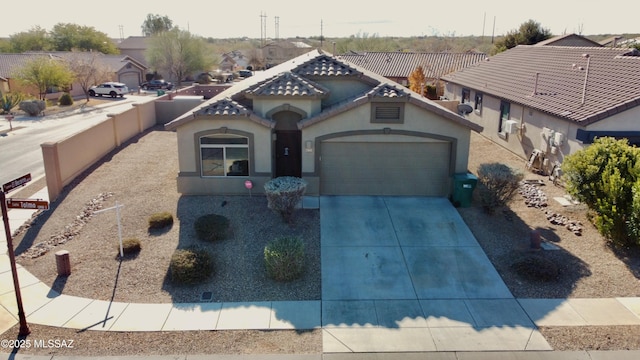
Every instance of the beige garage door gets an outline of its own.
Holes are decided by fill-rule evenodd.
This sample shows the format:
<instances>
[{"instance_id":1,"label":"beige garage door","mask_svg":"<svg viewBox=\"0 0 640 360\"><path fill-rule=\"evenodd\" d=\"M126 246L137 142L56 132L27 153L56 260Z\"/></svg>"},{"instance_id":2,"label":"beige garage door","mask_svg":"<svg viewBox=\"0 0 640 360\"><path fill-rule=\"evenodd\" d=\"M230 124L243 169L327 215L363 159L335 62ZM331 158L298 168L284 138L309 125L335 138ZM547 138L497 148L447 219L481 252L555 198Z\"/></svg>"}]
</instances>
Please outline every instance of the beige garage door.
<instances>
[{"instance_id":1,"label":"beige garage door","mask_svg":"<svg viewBox=\"0 0 640 360\"><path fill-rule=\"evenodd\" d=\"M322 145L320 167L320 192L325 195L388 195L447 196L449 191L450 144L445 142L419 143L334 142L324 142Z\"/></svg>"}]
</instances>

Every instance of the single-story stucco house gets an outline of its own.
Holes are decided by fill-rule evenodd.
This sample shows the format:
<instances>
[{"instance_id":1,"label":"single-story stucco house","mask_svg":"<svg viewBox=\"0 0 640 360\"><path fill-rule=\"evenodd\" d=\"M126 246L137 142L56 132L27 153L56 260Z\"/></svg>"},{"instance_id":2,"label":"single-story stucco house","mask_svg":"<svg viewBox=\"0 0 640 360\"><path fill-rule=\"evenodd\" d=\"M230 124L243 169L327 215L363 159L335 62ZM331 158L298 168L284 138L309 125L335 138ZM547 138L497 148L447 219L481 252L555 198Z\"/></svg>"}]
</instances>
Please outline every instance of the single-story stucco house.
<instances>
[{"instance_id":1,"label":"single-story stucco house","mask_svg":"<svg viewBox=\"0 0 640 360\"><path fill-rule=\"evenodd\" d=\"M308 182L307 195L392 195L451 196L452 178L455 173L467 173L470 132L483 130L480 126L390 80L319 50L314 50L240 82L189 112L166 124L166 129L177 131L179 160L178 191L183 194L248 194L245 183L250 180L254 192L263 192L263 184L273 178L283 176L301 177Z\"/></svg>"},{"instance_id":2,"label":"single-story stucco house","mask_svg":"<svg viewBox=\"0 0 640 360\"><path fill-rule=\"evenodd\" d=\"M640 144L640 52L635 49L596 47L520 45L479 63L443 77L446 82L446 98L468 104L469 114L465 117L472 122L483 127L481 134L523 158L527 162L535 160L537 169L547 173L562 163L564 157L591 144L595 138L607 136L628 139L631 144Z\"/></svg>"}]
</instances>

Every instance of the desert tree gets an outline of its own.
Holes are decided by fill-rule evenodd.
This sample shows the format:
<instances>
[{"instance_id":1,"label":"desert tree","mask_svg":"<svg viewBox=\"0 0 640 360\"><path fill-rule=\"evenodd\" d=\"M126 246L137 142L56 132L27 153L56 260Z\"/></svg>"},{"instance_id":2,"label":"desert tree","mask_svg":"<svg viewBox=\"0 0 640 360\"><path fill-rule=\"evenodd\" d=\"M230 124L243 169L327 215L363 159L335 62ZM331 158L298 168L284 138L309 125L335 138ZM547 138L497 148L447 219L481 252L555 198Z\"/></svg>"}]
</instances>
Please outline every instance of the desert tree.
<instances>
[{"instance_id":1,"label":"desert tree","mask_svg":"<svg viewBox=\"0 0 640 360\"><path fill-rule=\"evenodd\" d=\"M520 25L519 29L510 31L502 38L495 42L492 52L495 54L512 48L518 45L532 45L548 39L552 36L550 30L542 27L541 24L533 20L528 20Z\"/></svg>"},{"instance_id":2,"label":"desert tree","mask_svg":"<svg viewBox=\"0 0 640 360\"><path fill-rule=\"evenodd\" d=\"M98 31L92 27L68 23L57 23L51 30L50 35L54 50L59 51L70 51L74 50L87 51L98 51L105 54L116 54L119 52L115 45L105 33Z\"/></svg>"},{"instance_id":3,"label":"desert tree","mask_svg":"<svg viewBox=\"0 0 640 360\"><path fill-rule=\"evenodd\" d=\"M10 52L21 53L31 51L47 51L52 50L52 44L47 31L39 26L33 26L30 30L17 33L9 36L9 46Z\"/></svg>"},{"instance_id":4,"label":"desert tree","mask_svg":"<svg viewBox=\"0 0 640 360\"><path fill-rule=\"evenodd\" d=\"M201 37L194 36L189 32L176 28L172 29L158 34L152 37L149 47L145 55L148 63L158 73L163 74L170 79L175 81L179 87L184 78L196 71L211 68L214 62L214 58L211 54L207 45Z\"/></svg>"},{"instance_id":5,"label":"desert tree","mask_svg":"<svg viewBox=\"0 0 640 360\"><path fill-rule=\"evenodd\" d=\"M161 16L157 14L148 14L141 27L143 35L148 37L150 36L157 35L163 32L171 30L173 27L173 23L171 19L167 16Z\"/></svg>"},{"instance_id":6,"label":"desert tree","mask_svg":"<svg viewBox=\"0 0 640 360\"><path fill-rule=\"evenodd\" d=\"M81 87L88 102L90 98L89 91L90 86L111 80L114 72L100 60L102 54L95 52L74 52L67 58L69 68L73 73L75 78L75 82Z\"/></svg>"},{"instance_id":7,"label":"desert tree","mask_svg":"<svg viewBox=\"0 0 640 360\"><path fill-rule=\"evenodd\" d=\"M65 62L59 59L53 58L49 56L36 56L26 62L23 66L16 69L14 76L22 84L36 88L40 99L44 100L48 89L54 87L59 87L66 88L70 86L74 79L73 73Z\"/></svg>"}]
</instances>

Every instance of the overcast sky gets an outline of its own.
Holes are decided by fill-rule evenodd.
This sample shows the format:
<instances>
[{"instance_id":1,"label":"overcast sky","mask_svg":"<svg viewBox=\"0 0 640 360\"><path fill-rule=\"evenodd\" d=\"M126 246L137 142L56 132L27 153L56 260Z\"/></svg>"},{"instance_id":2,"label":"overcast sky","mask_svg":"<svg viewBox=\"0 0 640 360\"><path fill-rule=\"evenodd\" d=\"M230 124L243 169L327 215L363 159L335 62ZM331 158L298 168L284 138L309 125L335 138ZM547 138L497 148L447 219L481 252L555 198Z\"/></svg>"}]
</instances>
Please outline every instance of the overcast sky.
<instances>
[{"instance_id":1,"label":"overcast sky","mask_svg":"<svg viewBox=\"0 0 640 360\"><path fill-rule=\"evenodd\" d=\"M346 37L359 34L386 36L438 36L501 35L518 28L525 21L533 19L556 35L567 33L580 33L584 35L607 34L640 33L640 25L637 19L638 9L631 0L610 0L603 2L588 0L540 0L532 1L482 0L431 1L419 0L389 1L365 1L331 0L312 1L278 0L200 1L192 0L170 1L164 0L94 1L8 0L2 6L3 15L0 19L0 37L6 37L39 26L49 31L56 23L71 23L90 26L115 38L141 35L141 26L148 13L169 17L176 26L204 37L223 38L240 37L261 38L261 15L265 15L266 37L275 38L277 16L279 21L278 32L279 38L319 36L321 32L326 37Z\"/></svg>"}]
</instances>

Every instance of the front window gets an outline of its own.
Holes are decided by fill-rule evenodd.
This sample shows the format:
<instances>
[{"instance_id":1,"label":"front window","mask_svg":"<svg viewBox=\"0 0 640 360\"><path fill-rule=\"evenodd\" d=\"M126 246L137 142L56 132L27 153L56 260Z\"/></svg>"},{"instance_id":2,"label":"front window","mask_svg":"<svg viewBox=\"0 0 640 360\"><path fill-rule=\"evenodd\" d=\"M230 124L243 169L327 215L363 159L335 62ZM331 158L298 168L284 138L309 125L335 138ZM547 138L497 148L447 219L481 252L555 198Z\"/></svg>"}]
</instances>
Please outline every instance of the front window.
<instances>
[{"instance_id":1,"label":"front window","mask_svg":"<svg viewBox=\"0 0 640 360\"><path fill-rule=\"evenodd\" d=\"M501 101L500 110L500 116L499 123L498 132L501 133L504 131L505 127L505 123L510 117L510 104L509 102Z\"/></svg>"},{"instance_id":2,"label":"front window","mask_svg":"<svg viewBox=\"0 0 640 360\"><path fill-rule=\"evenodd\" d=\"M206 177L215 176L249 176L249 158L248 139L244 137L224 135L211 135L200 138L201 165L202 164L201 174Z\"/></svg>"}]
</instances>

